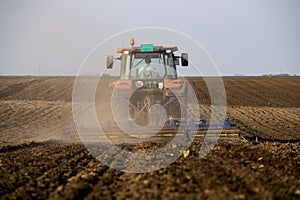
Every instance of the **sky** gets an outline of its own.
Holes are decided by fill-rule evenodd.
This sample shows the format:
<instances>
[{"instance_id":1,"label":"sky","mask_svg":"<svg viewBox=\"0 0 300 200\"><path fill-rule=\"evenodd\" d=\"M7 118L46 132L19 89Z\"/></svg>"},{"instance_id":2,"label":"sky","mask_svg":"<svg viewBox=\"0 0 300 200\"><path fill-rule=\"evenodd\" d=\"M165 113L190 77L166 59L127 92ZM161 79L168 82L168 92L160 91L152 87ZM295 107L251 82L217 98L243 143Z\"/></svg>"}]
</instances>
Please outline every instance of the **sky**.
<instances>
[{"instance_id":1,"label":"sky","mask_svg":"<svg viewBox=\"0 0 300 200\"><path fill-rule=\"evenodd\" d=\"M160 0L143 1L132 0L122 1L112 0L108 1L58 0L47 1L31 0L1 0L0 5L0 75L76 75L82 63L93 48L113 35L133 29L144 27L158 27L175 30L192 38L203 47L216 64L220 73L224 75L242 74L251 75L287 73L300 75L300 1L296 0L203 0L178 1ZM106 60L99 56L99 60L94 60L95 65L104 66ZM120 44L111 43L112 49L129 44L126 40ZM153 36L145 34L142 42L151 40Z\"/></svg>"}]
</instances>

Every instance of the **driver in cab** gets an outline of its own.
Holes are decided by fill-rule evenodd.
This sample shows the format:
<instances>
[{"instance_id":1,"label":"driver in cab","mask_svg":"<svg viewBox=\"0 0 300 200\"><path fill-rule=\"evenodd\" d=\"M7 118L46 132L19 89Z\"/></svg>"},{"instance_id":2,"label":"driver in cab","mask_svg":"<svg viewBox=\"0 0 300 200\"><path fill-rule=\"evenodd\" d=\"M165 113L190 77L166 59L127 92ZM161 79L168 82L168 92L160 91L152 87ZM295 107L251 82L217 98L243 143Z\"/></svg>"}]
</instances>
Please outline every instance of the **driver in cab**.
<instances>
[{"instance_id":1,"label":"driver in cab","mask_svg":"<svg viewBox=\"0 0 300 200\"><path fill-rule=\"evenodd\" d=\"M139 69L138 74L139 77L142 78L157 78L157 73L154 67L150 65L151 61L151 58L150 57L146 57L145 60L145 66L143 66Z\"/></svg>"}]
</instances>

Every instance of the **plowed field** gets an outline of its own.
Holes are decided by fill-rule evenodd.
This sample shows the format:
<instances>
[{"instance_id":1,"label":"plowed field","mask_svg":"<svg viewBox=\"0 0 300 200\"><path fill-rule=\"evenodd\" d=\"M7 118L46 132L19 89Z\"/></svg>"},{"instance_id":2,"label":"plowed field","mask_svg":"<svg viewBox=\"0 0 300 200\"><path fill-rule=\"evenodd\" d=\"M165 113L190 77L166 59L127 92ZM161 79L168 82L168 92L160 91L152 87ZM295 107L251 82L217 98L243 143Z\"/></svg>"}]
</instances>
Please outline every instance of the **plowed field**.
<instances>
[{"instance_id":1,"label":"plowed field","mask_svg":"<svg viewBox=\"0 0 300 200\"><path fill-rule=\"evenodd\" d=\"M74 77L0 77L0 198L7 199L43 199L47 198L56 199L202 199L300 199L300 77L254 77L224 78L227 100L227 114L231 122L235 122L248 142L222 140L216 145L205 159L199 159L199 151L202 141L194 141L190 149L190 153L187 158L181 157L175 162L165 168L153 172L141 174L134 174L122 172L109 168L92 157L82 144L78 143L63 142L64 130L69 127L72 120L72 94ZM200 108L209 116L210 97L205 83L202 79L192 78L189 80L195 91L200 103ZM161 148L164 143L152 142L147 142L140 144L120 144L123 148L138 151ZM111 79L107 78L103 80L105 84L97 89L106 90ZM113 163L118 161L117 155ZM208 81L214 81L213 77Z\"/></svg>"}]
</instances>

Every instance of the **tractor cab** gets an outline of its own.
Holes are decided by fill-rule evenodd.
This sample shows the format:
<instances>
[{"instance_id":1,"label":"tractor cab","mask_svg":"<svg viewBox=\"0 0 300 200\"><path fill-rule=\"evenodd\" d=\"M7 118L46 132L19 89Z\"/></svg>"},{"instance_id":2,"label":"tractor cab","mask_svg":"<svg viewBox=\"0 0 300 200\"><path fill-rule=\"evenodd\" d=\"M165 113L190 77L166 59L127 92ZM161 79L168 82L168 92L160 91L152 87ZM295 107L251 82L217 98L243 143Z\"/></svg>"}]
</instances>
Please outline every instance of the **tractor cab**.
<instances>
[{"instance_id":1,"label":"tractor cab","mask_svg":"<svg viewBox=\"0 0 300 200\"><path fill-rule=\"evenodd\" d=\"M152 44L141 44L141 46L137 47L132 46L131 48L118 48L116 52L122 55L118 58L121 62L120 79L126 80L131 79L177 79L176 65L179 65L179 60L181 57L181 66L188 66L188 54L183 52L181 56L175 56L175 52L178 50L176 46L155 46ZM113 63L114 59L113 56L107 56L107 68L112 68Z\"/></svg>"}]
</instances>

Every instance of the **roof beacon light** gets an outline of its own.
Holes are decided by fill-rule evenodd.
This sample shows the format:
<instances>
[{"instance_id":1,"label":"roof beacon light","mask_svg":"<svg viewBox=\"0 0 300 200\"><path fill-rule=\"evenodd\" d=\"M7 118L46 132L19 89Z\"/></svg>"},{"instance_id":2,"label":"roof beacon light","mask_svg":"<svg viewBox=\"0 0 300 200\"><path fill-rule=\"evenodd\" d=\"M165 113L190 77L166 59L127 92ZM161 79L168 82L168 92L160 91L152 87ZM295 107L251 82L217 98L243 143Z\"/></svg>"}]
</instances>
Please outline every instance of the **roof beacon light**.
<instances>
[{"instance_id":1,"label":"roof beacon light","mask_svg":"<svg viewBox=\"0 0 300 200\"><path fill-rule=\"evenodd\" d=\"M130 45L133 46L134 46L135 42L134 38L130 38Z\"/></svg>"}]
</instances>

